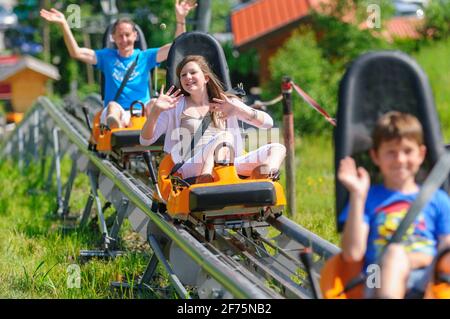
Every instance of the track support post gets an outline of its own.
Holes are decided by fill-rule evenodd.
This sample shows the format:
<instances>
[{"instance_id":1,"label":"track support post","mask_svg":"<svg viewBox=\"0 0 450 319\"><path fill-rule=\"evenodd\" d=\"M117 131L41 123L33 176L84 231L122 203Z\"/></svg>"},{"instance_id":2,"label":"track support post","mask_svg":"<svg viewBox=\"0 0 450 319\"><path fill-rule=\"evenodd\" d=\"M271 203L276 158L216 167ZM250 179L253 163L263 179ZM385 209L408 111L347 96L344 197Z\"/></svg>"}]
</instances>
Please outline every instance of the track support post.
<instances>
[{"instance_id":1,"label":"track support post","mask_svg":"<svg viewBox=\"0 0 450 319\"><path fill-rule=\"evenodd\" d=\"M92 207L95 201L100 231L102 235L102 248L99 250L80 250L80 258L84 259L97 258L114 258L122 255L123 251L115 250L117 246L119 232L127 213L129 201L127 198L122 198L119 206L116 211L116 217L110 233L108 231L104 214L105 207L103 208L98 194L99 186L99 171L95 166L89 165L87 172L91 188L91 192L85 207L80 223L80 227L84 227L88 222ZM110 206L110 203L104 206Z\"/></svg>"},{"instance_id":2,"label":"track support post","mask_svg":"<svg viewBox=\"0 0 450 319\"><path fill-rule=\"evenodd\" d=\"M70 204L70 199L74 181L76 177L77 173L77 156L75 155L73 156L72 157L72 164L70 173L69 178L65 186L65 192L64 199L62 205L62 210L61 208L60 210L58 206L58 212L57 210L59 217L60 217L65 219L69 217L70 209L69 202Z\"/></svg>"},{"instance_id":3,"label":"track support post","mask_svg":"<svg viewBox=\"0 0 450 319\"><path fill-rule=\"evenodd\" d=\"M123 197L121 201L120 205L116 212L116 215L113 226L112 226L109 239L109 248L116 249L119 236L119 232L127 213L129 202L128 198Z\"/></svg>"},{"instance_id":4,"label":"track support post","mask_svg":"<svg viewBox=\"0 0 450 319\"><path fill-rule=\"evenodd\" d=\"M62 189L61 172L61 160L60 156L59 137L59 129L55 127L52 131L53 135L54 156L55 170L56 174L57 190L57 213L60 217L62 215L63 207ZM51 176L50 173L49 176Z\"/></svg>"},{"instance_id":5,"label":"track support post","mask_svg":"<svg viewBox=\"0 0 450 319\"><path fill-rule=\"evenodd\" d=\"M294 119L292 103L292 86L291 79L285 75L282 80L281 89L282 89L283 117L283 129L284 143L286 147L286 159L285 163L286 171L287 203L288 204L287 211L288 215L292 216L296 209L296 187L295 180L296 182L295 171L296 171L295 164L295 148L294 123Z\"/></svg>"},{"instance_id":6,"label":"track support post","mask_svg":"<svg viewBox=\"0 0 450 319\"><path fill-rule=\"evenodd\" d=\"M19 127L18 130L18 164L19 170L22 174L23 173L24 159L24 136L22 128Z\"/></svg>"},{"instance_id":7,"label":"track support post","mask_svg":"<svg viewBox=\"0 0 450 319\"><path fill-rule=\"evenodd\" d=\"M191 299L189 294L173 270L171 266L167 261L164 255L163 251L168 243L163 244L159 243L155 236L150 234L148 237L148 241L153 251L153 254L143 274L137 282L132 286L126 282L113 282L111 287L118 289L129 289L134 288L140 291L147 289L151 289L150 283L155 274L158 264L161 263L161 264L169 276L169 279L173 288L174 288L179 297L185 299Z\"/></svg>"},{"instance_id":8,"label":"track support post","mask_svg":"<svg viewBox=\"0 0 450 319\"><path fill-rule=\"evenodd\" d=\"M35 162L37 162L39 157L39 152L40 144L39 146L40 137L39 139L40 129L40 111L41 110L37 109L34 114L33 117L33 122L34 120L33 127L33 147L34 145L33 152L33 157Z\"/></svg>"}]
</instances>

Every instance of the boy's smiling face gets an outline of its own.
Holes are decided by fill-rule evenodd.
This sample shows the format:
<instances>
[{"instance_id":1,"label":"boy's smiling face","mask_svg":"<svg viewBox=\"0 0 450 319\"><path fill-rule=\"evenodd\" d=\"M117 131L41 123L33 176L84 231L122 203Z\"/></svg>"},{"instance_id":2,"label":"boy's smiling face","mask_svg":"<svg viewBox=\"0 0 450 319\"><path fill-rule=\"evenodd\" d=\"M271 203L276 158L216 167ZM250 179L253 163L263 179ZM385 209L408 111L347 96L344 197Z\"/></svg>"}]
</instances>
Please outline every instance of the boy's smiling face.
<instances>
[{"instance_id":1,"label":"boy's smiling face","mask_svg":"<svg viewBox=\"0 0 450 319\"><path fill-rule=\"evenodd\" d=\"M382 141L377 150L371 150L370 153L373 161L379 168L383 177L385 185L390 188L402 189L413 184L415 185L415 177L420 167L424 160L426 152L426 147L423 145L419 145L416 140L405 138Z\"/></svg>"}]
</instances>

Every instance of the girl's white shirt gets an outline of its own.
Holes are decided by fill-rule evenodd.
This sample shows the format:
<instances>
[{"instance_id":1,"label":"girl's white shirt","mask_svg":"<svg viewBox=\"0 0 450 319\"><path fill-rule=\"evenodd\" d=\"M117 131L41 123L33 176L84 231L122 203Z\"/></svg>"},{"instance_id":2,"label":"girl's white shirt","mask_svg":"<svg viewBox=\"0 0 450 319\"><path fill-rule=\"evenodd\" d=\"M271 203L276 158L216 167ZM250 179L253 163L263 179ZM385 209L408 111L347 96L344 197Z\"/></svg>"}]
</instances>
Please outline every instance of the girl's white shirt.
<instances>
[{"instance_id":1,"label":"girl's white shirt","mask_svg":"<svg viewBox=\"0 0 450 319\"><path fill-rule=\"evenodd\" d=\"M185 133L181 127L181 115L186 105L186 98L182 97L178 102L175 108L163 112L159 115L152 138L150 139L145 139L140 134L140 144L146 146L150 145L157 141L161 135L165 134L164 147L164 152L172 155L172 159L176 163L187 160L181 156L179 151L173 151L175 146L176 148L184 147L190 147L192 136L186 128ZM234 145L236 149L236 157L243 155L243 143L237 117L234 115L227 118L227 131L234 135ZM258 112L264 114L264 119L263 124L260 128L270 129L273 125L273 121L269 114L262 111ZM235 97L234 101L240 104L244 108L251 108ZM180 135L184 137L188 135L191 138L186 138L180 139ZM244 118L240 120L247 122Z\"/></svg>"}]
</instances>

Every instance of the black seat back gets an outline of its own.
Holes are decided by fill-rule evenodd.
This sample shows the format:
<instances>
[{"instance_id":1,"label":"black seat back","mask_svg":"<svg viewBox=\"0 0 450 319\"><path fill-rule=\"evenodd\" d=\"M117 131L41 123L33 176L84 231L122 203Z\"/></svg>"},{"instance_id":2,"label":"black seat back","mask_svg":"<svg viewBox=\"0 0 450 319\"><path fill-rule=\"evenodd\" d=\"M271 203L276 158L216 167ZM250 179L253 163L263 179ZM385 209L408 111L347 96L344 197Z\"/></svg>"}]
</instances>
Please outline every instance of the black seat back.
<instances>
[{"instance_id":1,"label":"black seat back","mask_svg":"<svg viewBox=\"0 0 450 319\"><path fill-rule=\"evenodd\" d=\"M229 76L229 71L227 62L222 48L218 41L212 36L203 32L194 31L184 33L175 39L170 49L167 61L166 87L173 85L177 86L176 67L186 55L200 55L204 57L218 78L222 82L225 91L230 91L232 88Z\"/></svg>"},{"instance_id":2,"label":"black seat back","mask_svg":"<svg viewBox=\"0 0 450 319\"><path fill-rule=\"evenodd\" d=\"M104 34L103 33L103 38L102 42L103 44L103 48L106 48L117 49L117 47L115 43L112 38L112 30L114 23L111 23L107 28ZM147 43L143 32L141 28L136 24L135 23L135 27L137 34L137 38L133 48L137 48L143 51L147 49ZM104 75L102 71L101 76L101 95L103 101L104 99L104 82L105 84ZM150 75L149 87L151 90L151 77Z\"/></svg>"},{"instance_id":3,"label":"black seat back","mask_svg":"<svg viewBox=\"0 0 450 319\"><path fill-rule=\"evenodd\" d=\"M335 132L335 171L337 172L340 160L347 156L354 157L358 165L365 167L371 175L371 183L382 182L376 168L371 162L368 151L372 145L371 133L377 120L381 115L394 110L415 115L423 126L425 144L427 148L427 157L418 175L418 182L423 181L429 170L436 162L445 149L442 139L439 120L436 112L432 92L426 75L416 62L406 54L398 51L383 51L365 54L355 60L347 70L340 84L337 118L337 126ZM336 184L336 207L337 217L344 207L348 197L348 192L337 179L335 174ZM338 224L338 231L342 230L343 225Z\"/></svg>"}]
</instances>

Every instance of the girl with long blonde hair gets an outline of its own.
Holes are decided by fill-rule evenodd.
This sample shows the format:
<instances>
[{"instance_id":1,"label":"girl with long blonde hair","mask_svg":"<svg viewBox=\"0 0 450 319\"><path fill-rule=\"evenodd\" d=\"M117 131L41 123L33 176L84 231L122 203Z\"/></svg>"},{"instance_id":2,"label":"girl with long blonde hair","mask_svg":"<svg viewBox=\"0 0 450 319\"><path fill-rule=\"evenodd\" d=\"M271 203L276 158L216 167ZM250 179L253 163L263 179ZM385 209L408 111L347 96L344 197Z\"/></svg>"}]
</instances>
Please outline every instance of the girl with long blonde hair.
<instances>
[{"instance_id":1,"label":"girl with long blonde hair","mask_svg":"<svg viewBox=\"0 0 450 319\"><path fill-rule=\"evenodd\" d=\"M149 145L155 142L161 135L165 133L164 151L172 155L173 162L178 163L184 161L184 165L179 169L184 179L191 178L197 183L213 181L212 172L214 165L214 158L219 161L229 157L234 157L234 164L239 175L257 178L266 177L278 170L285 156L285 148L282 144L276 143L268 144L244 155L241 134L238 124L238 119L259 128L270 128L274 125L272 118L265 112L251 108L235 96L225 93L221 84L217 77L211 70L207 62L202 56L192 55L185 57L177 67L178 89L171 87L165 94L163 87L159 97L150 101L146 107L147 119L140 136L141 145ZM203 134L195 144L194 149L190 150L191 141L204 120L208 115L212 118ZM225 143L233 147L219 148Z\"/></svg>"}]
</instances>

